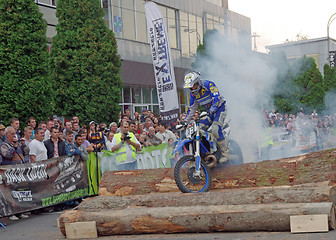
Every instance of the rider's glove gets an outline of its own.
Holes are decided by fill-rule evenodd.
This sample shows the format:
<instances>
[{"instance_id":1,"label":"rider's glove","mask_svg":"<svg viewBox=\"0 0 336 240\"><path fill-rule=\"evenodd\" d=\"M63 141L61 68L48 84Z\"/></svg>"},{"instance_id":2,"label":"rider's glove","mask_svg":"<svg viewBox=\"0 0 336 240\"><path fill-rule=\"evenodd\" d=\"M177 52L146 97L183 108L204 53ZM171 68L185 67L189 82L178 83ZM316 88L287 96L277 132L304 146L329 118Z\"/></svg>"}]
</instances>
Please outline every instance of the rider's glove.
<instances>
[{"instance_id":1,"label":"rider's glove","mask_svg":"<svg viewBox=\"0 0 336 240\"><path fill-rule=\"evenodd\" d=\"M215 109L216 108L212 107L210 109L210 115L213 115L215 111Z\"/></svg>"}]
</instances>

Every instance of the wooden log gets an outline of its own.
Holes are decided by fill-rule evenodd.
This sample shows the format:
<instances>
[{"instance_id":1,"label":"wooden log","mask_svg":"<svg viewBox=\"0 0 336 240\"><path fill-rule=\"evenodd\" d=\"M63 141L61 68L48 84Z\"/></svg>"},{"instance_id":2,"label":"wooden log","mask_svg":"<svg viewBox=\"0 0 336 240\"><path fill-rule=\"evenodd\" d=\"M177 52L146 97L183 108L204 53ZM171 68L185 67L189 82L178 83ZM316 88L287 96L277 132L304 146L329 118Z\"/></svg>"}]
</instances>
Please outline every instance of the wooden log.
<instances>
[{"instance_id":1,"label":"wooden log","mask_svg":"<svg viewBox=\"0 0 336 240\"><path fill-rule=\"evenodd\" d=\"M304 215L327 214L330 229L335 229L335 215L333 203L281 203L279 204L259 204L237 205L219 205L197 206L171 207L155 207L151 208L141 207L132 207L120 210L108 210L106 209L99 211L70 210L63 213L60 218L60 230L65 235L65 223L87 221L96 221L98 236L126 234L167 233L201 232L232 231L290 231L290 215Z\"/></svg>"},{"instance_id":2,"label":"wooden log","mask_svg":"<svg viewBox=\"0 0 336 240\"><path fill-rule=\"evenodd\" d=\"M105 209L123 209L131 206L150 207L168 207L206 205L232 205L255 204L286 203L300 203L323 202L332 202L336 204L336 187L328 186L326 182L318 184L319 186L304 185L294 186L263 187L257 188L230 189L201 193L192 193L184 194L179 192L173 193L158 193L143 195L113 196L97 196L99 197L85 199L78 207L79 210L91 210L93 211Z\"/></svg>"},{"instance_id":3,"label":"wooden log","mask_svg":"<svg viewBox=\"0 0 336 240\"><path fill-rule=\"evenodd\" d=\"M284 159L245 164L212 169L212 182L210 190L219 189L270 186L293 185L326 181L330 181L336 184L336 150L332 149ZM147 194L153 192L179 192L174 180L173 168L166 168L164 169L155 169L128 171L106 172L102 177L99 190L99 195L113 195L118 196Z\"/></svg>"}]
</instances>

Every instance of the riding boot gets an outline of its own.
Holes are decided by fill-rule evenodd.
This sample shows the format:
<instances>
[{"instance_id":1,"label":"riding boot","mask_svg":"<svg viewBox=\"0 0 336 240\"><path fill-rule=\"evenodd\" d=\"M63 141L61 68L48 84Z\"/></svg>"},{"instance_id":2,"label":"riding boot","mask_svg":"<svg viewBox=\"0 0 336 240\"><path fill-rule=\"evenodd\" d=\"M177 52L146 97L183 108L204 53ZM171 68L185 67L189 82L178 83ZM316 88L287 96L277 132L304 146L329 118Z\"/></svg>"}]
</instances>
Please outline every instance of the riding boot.
<instances>
[{"instance_id":1,"label":"riding boot","mask_svg":"<svg viewBox=\"0 0 336 240\"><path fill-rule=\"evenodd\" d=\"M220 141L218 141L217 144L221 151L221 156L219 160L218 161L219 164L222 164L228 161L229 153L226 143L226 141L224 140Z\"/></svg>"}]
</instances>

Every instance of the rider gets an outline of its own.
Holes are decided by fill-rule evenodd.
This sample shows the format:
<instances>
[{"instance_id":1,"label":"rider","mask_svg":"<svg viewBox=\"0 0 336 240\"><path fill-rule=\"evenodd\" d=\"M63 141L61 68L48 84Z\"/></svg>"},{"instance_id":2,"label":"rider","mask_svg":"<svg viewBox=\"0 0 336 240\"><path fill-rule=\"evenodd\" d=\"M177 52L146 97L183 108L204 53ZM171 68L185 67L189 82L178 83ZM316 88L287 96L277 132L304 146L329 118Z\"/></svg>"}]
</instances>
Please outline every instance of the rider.
<instances>
[{"instance_id":1,"label":"rider","mask_svg":"<svg viewBox=\"0 0 336 240\"><path fill-rule=\"evenodd\" d=\"M218 145L222 152L221 158L219 159L219 163L225 163L228 159L228 149L224 138L222 126L224 125L225 120L227 113L225 106L226 101L220 94L214 82L207 80L202 80L200 72L192 71L185 75L184 82L184 88L190 89L190 106L188 110L187 115L185 119L186 122L190 121L196 112L198 108L198 104L205 108L206 111L209 112L209 117L206 119L200 121L202 128L208 128L212 125L212 134L216 137Z\"/></svg>"}]
</instances>

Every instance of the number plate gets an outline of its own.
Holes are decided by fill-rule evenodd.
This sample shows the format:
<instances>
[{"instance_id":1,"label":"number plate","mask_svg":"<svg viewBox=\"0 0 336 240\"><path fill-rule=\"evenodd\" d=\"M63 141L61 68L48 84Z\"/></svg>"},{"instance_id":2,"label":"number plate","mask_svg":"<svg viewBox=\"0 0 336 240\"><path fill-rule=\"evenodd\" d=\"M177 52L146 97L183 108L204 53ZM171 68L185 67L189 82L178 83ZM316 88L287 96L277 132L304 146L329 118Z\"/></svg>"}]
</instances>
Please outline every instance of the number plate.
<instances>
[{"instance_id":1,"label":"number plate","mask_svg":"<svg viewBox=\"0 0 336 240\"><path fill-rule=\"evenodd\" d=\"M190 125L189 125L186 130L186 136L187 138L191 138L193 133L196 131L195 127L195 123L194 123Z\"/></svg>"}]
</instances>

